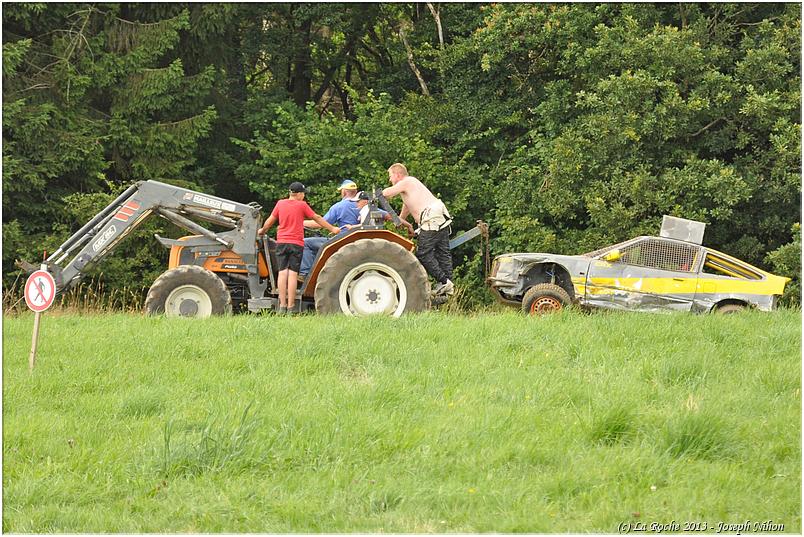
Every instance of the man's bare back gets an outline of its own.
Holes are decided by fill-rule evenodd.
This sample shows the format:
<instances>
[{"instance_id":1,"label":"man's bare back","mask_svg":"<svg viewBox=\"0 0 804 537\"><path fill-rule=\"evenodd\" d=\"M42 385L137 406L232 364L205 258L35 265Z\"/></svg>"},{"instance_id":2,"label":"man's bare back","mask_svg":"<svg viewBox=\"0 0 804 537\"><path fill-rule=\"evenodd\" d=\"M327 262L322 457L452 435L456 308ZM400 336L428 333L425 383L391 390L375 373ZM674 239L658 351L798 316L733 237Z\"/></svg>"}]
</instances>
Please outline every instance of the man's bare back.
<instances>
[{"instance_id":1,"label":"man's bare back","mask_svg":"<svg viewBox=\"0 0 804 537\"><path fill-rule=\"evenodd\" d=\"M454 285L452 281L452 260L449 245L450 224L452 219L444 203L433 195L430 190L414 177L408 175L406 166L400 163L394 163L388 169L388 176L392 186L384 189L382 193L387 199L400 194L404 203L398 217L404 221L410 213L419 226L419 232L415 255L429 275L435 279L437 284L432 291L434 295L448 296L454 293Z\"/></svg>"},{"instance_id":2,"label":"man's bare back","mask_svg":"<svg viewBox=\"0 0 804 537\"><path fill-rule=\"evenodd\" d=\"M437 199L424 184L416 178L411 176L406 176L391 186L383 190L383 196L389 198L400 194L404 205L401 215L405 216L409 213L418 225L423 210L437 201Z\"/></svg>"}]
</instances>

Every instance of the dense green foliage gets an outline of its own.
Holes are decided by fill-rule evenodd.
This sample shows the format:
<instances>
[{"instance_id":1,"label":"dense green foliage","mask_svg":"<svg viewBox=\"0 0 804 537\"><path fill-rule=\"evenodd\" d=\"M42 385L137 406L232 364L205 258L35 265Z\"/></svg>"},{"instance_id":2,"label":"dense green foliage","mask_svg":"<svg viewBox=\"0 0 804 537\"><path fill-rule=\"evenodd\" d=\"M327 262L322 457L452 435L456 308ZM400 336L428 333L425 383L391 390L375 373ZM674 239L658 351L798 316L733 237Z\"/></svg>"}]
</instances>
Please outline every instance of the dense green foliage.
<instances>
[{"instance_id":1,"label":"dense green foliage","mask_svg":"<svg viewBox=\"0 0 804 537\"><path fill-rule=\"evenodd\" d=\"M238 201L259 201L268 210L292 179L313 185L313 208L322 213L335 198L334 185L345 177L353 177L364 187L384 185L387 165L399 160L441 195L456 217L455 229L464 229L481 218L491 223L493 251L528 250L579 253L638 234L656 234L664 213L708 222L705 243L767 269L798 277L795 225L801 221L801 40L800 6L793 4L122 4L5 4L3 8L3 282L14 280L14 258L38 259L43 249L53 249L119 189L141 178L180 182ZM117 265L101 267L111 285L148 286L165 262L167 253L148 243L149 230L119 246ZM463 283L479 287L481 263L469 247L456 258ZM799 303L800 287L792 284L788 302Z\"/></svg>"},{"instance_id":2,"label":"dense green foliage","mask_svg":"<svg viewBox=\"0 0 804 537\"><path fill-rule=\"evenodd\" d=\"M89 316L49 315L44 318L36 368L29 375L27 361L33 314L3 319L3 532L12 533L616 533L619 522L697 521L712 524L772 520L790 533L801 533L801 318L799 310L726 316L614 314L583 315L575 312L535 319L516 314L456 316L429 313L400 319L313 317L240 316L193 320L135 315Z\"/></svg>"}]
</instances>

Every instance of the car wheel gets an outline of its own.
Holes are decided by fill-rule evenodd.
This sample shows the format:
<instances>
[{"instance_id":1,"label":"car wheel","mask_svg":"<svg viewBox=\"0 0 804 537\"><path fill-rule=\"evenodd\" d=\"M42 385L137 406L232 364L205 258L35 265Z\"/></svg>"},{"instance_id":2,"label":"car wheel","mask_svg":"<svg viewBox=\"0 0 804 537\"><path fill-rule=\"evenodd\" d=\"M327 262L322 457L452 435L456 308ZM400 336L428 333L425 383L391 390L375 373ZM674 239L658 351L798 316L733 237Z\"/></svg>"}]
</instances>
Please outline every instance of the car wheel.
<instances>
[{"instance_id":1,"label":"car wheel","mask_svg":"<svg viewBox=\"0 0 804 537\"><path fill-rule=\"evenodd\" d=\"M715 310L716 313L723 314L732 314L741 312L745 310L745 306L740 304L735 304L726 304L719 307Z\"/></svg>"},{"instance_id":2,"label":"car wheel","mask_svg":"<svg viewBox=\"0 0 804 537\"><path fill-rule=\"evenodd\" d=\"M526 292L523 298L522 305L523 312L530 315L539 315L557 312L571 304L571 299L568 293L564 289L559 286L554 284L545 283L533 286Z\"/></svg>"}]
</instances>

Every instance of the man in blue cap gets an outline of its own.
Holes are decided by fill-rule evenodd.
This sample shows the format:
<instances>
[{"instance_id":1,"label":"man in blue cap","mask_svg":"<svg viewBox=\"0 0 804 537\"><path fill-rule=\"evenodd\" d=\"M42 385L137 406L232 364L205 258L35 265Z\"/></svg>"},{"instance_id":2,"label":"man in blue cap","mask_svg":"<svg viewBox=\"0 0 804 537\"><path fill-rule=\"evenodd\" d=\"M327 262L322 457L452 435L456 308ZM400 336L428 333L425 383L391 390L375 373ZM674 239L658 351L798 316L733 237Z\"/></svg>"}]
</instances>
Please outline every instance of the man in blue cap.
<instances>
[{"instance_id":1,"label":"man in blue cap","mask_svg":"<svg viewBox=\"0 0 804 537\"><path fill-rule=\"evenodd\" d=\"M323 217L328 223L341 228L342 233L348 230L348 226L359 224L359 210L357 206L357 184L351 179L344 179L338 188L342 199L331 206ZM330 239L326 237L309 237L304 239L304 247L299 275L305 276L308 274L321 247ZM317 229L322 227L313 220L304 220L304 227L308 229Z\"/></svg>"}]
</instances>

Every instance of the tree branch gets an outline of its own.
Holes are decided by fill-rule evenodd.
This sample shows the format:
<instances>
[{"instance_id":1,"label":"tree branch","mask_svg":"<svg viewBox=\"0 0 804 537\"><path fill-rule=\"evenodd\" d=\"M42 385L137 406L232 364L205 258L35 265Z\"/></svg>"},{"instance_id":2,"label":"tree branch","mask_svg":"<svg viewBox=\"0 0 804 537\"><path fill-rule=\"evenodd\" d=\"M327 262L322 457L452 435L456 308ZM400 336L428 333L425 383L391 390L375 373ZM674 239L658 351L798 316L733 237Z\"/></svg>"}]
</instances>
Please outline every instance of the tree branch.
<instances>
[{"instance_id":1,"label":"tree branch","mask_svg":"<svg viewBox=\"0 0 804 537\"><path fill-rule=\"evenodd\" d=\"M246 82L247 86L253 83L257 78L271 69L270 65L252 74Z\"/></svg>"},{"instance_id":2,"label":"tree branch","mask_svg":"<svg viewBox=\"0 0 804 537\"><path fill-rule=\"evenodd\" d=\"M406 38L404 28L400 26L399 30L399 34L407 53L408 62L410 67L417 79L424 95L430 96L428 88L419 70L415 64L412 50Z\"/></svg>"},{"instance_id":3,"label":"tree branch","mask_svg":"<svg viewBox=\"0 0 804 537\"><path fill-rule=\"evenodd\" d=\"M385 67L385 59L382 54L376 51L368 45L365 41L361 40L359 43L370 55L376 59L381 67Z\"/></svg>"},{"instance_id":4,"label":"tree branch","mask_svg":"<svg viewBox=\"0 0 804 537\"><path fill-rule=\"evenodd\" d=\"M335 74L340 68L349 56L357 42L357 35L352 35L342 49L329 69L325 74L323 81L318 90L313 97L313 102L316 103L320 100L327 88L330 84Z\"/></svg>"},{"instance_id":5,"label":"tree branch","mask_svg":"<svg viewBox=\"0 0 804 537\"><path fill-rule=\"evenodd\" d=\"M440 16L440 8L436 9L433 3L429 2L425 2L430 11L436 23L438 33L440 48L443 49L444 45L443 31Z\"/></svg>"},{"instance_id":6,"label":"tree branch","mask_svg":"<svg viewBox=\"0 0 804 537\"><path fill-rule=\"evenodd\" d=\"M771 17L764 19L761 21L750 23L738 23L734 25L738 27L747 26L753 26L760 25L766 22L777 20L781 20L780 19L779 17Z\"/></svg>"},{"instance_id":7,"label":"tree branch","mask_svg":"<svg viewBox=\"0 0 804 537\"><path fill-rule=\"evenodd\" d=\"M695 137L699 135L707 130L712 127L719 122L725 119L724 117L719 117L712 121L708 124L697 131L695 133L687 135L689 137Z\"/></svg>"}]
</instances>

